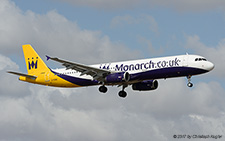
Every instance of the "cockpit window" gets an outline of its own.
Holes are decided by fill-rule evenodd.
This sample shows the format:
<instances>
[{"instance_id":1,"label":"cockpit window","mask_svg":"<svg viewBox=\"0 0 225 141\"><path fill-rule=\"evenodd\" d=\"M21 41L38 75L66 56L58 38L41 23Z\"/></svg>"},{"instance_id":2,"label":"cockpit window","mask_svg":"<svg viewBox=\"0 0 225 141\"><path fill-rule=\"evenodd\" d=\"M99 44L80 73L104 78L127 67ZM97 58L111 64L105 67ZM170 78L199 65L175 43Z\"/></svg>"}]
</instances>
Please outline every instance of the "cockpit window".
<instances>
[{"instance_id":1,"label":"cockpit window","mask_svg":"<svg viewBox=\"0 0 225 141\"><path fill-rule=\"evenodd\" d=\"M208 61L204 58L196 58L195 61Z\"/></svg>"}]
</instances>

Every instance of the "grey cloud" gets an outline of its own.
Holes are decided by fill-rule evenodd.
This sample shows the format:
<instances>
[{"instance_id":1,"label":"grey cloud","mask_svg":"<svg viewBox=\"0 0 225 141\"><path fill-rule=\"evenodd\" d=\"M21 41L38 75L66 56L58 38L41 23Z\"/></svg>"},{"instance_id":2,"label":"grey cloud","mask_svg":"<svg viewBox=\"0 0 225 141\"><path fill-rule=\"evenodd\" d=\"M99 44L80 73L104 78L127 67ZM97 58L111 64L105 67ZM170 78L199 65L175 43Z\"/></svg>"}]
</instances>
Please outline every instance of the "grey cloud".
<instances>
[{"instance_id":1,"label":"grey cloud","mask_svg":"<svg viewBox=\"0 0 225 141\"><path fill-rule=\"evenodd\" d=\"M133 92L129 91L130 95L129 96L130 103L125 106L130 110L142 113L147 113L156 118L161 119L173 119L180 118L183 116L187 116L190 114L195 114L199 115L210 116L214 115L216 117L219 112L225 110L223 107L224 105L222 101L223 97L223 93L225 93L224 89L218 82L204 83L194 83L194 79L193 81L194 85L194 89L189 89L191 88L186 87L186 82L182 78L172 79L164 81L165 80L159 80L160 84L159 88L155 91L143 92ZM143 103L139 106L138 103Z\"/></svg>"},{"instance_id":2,"label":"grey cloud","mask_svg":"<svg viewBox=\"0 0 225 141\"><path fill-rule=\"evenodd\" d=\"M95 1L87 0L80 1L74 0L76 1L70 0L60 0L62 1L74 4L75 5L87 6L90 7L99 8L111 10L118 9L134 7L138 5L140 5L140 1L134 0L121 0L123 1L115 0L113 1L109 0L93 0Z\"/></svg>"},{"instance_id":3,"label":"grey cloud","mask_svg":"<svg viewBox=\"0 0 225 141\"><path fill-rule=\"evenodd\" d=\"M163 54L165 51L162 47L157 48L153 46L151 40L141 36L136 37L138 38L138 42L143 45L143 50L146 50L149 55L150 53L150 56L155 56L153 55L157 56L158 54L158 56Z\"/></svg>"},{"instance_id":4,"label":"grey cloud","mask_svg":"<svg viewBox=\"0 0 225 141\"><path fill-rule=\"evenodd\" d=\"M139 56L139 52L128 48L121 43L117 42L112 42L108 36L103 34L99 31L82 30L75 22L69 21L63 16L59 14L55 11L51 11L44 15L40 15L32 12L32 11L23 12L18 8L16 7L14 3L10 1L4 0L0 8L1 11L0 16L5 19L0 22L1 27L0 38L1 49L2 53L11 54L15 54L20 51L21 53L21 44L31 43L41 56L47 54L71 60L72 61L84 63L96 63L120 60L126 59L135 58Z\"/></svg>"},{"instance_id":5,"label":"grey cloud","mask_svg":"<svg viewBox=\"0 0 225 141\"><path fill-rule=\"evenodd\" d=\"M128 25L148 24L149 26L149 30L153 32L157 35L159 34L158 27L158 25L154 17L149 15L142 15L135 17L129 15L126 15L122 16L117 16L113 18L110 24L111 29L112 28L119 27L124 27Z\"/></svg>"},{"instance_id":6,"label":"grey cloud","mask_svg":"<svg viewBox=\"0 0 225 141\"><path fill-rule=\"evenodd\" d=\"M20 84L16 83L18 82L18 79L14 76L11 75L6 72L9 71L15 70L15 71L19 69L19 66L9 58L0 54L0 77L1 75L0 84L1 82L0 89L0 96L7 97L17 97L26 96L27 94L27 90L22 88L27 84L22 83ZM17 91L20 91L21 93L22 94L18 95Z\"/></svg>"},{"instance_id":7,"label":"grey cloud","mask_svg":"<svg viewBox=\"0 0 225 141\"><path fill-rule=\"evenodd\" d=\"M182 12L198 12L214 10L224 10L225 8L225 4L224 0L196 0L170 0L171 1L165 0L134 0L130 1L126 0L116 0L112 1L108 0L85 0L81 1L75 0L60 0L63 2L67 2L76 5L80 6L79 5L97 8L100 8L109 10L115 10L127 8L128 9L140 7L141 8L145 8L164 7L174 9L177 11Z\"/></svg>"},{"instance_id":8,"label":"grey cloud","mask_svg":"<svg viewBox=\"0 0 225 141\"><path fill-rule=\"evenodd\" d=\"M212 74L212 75L220 78L224 78L225 76L225 71L224 73L225 68L224 61L225 63L225 58L221 56L225 56L225 39L222 39L217 45L213 47L214 46L208 46L203 43L200 41L200 37L196 35L192 35L194 36L186 36L186 40L185 47L188 48L192 49L197 53L206 57L207 59L215 64L215 68L214 69L210 74Z\"/></svg>"},{"instance_id":9,"label":"grey cloud","mask_svg":"<svg viewBox=\"0 0 225 141\"><path fill-rule=\"evenodd\" d=\"M146 140L172 140L174 134L219 134L223 135L225 132L223 123L225 118L223 112L225 106L223 100L225 91L218 82L202 83L196 83L194 89L187 89L185 80L180 78L160 81L160 87L156 91L142 92L132 92L131 88L127 88L128 96L126 99L120 99L117 94L119 88L113 87L109 87L109 91L106 95L99 94L97 87L81 88L68 89L56 88L28 84L20 85L24 83L16 80L15 77L9 77L6 75L10 82L14 81L14 85L18 85L22 87L21 89L16 89L16 92L10 92L11 87L0 88L0 91L5 90L9 96L0 95L0 101L1 105L0 112L0 139L3 140L129 140L134 141L139 139ZM5 66L4 69L7 69L17 65L8 58L3 56L3 60L9 60L5 63L10 65L2 65L6 61L1 61L0 66ZM24 90L22 89L27 89L25 97L23 96Z\"/></svg>"}]
</instances>

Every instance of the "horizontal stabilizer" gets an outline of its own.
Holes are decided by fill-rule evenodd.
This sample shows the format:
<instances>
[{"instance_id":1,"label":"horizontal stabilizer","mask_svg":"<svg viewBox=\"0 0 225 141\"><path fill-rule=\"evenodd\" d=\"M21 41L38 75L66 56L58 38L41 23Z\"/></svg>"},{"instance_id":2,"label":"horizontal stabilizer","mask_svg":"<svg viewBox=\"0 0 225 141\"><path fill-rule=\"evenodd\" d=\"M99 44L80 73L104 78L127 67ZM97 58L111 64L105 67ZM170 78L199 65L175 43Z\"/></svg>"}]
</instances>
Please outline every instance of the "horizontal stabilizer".
<instances>
[{"instance_id":1,"label":"horizontal stabilizer","mask_svg":"<svg viewBox=\"0 0 225 141\"><path fill-rule=\"evenodd\" d=\"M52 58L46 55L47 59L47 61Z\"/></svg>"},{"instance_id":2,"label":"horizontal stabilizer","mask_svg":"<svg viewBox=\"0 0 225 141\"><path fill-rule=\"evenodd\" d=\"M36 79L38 77L31 75L26 74L15 72L9 71L6 73L10 73L15 75L27 77L31 79Z\"/></svg>"}]
</instances>

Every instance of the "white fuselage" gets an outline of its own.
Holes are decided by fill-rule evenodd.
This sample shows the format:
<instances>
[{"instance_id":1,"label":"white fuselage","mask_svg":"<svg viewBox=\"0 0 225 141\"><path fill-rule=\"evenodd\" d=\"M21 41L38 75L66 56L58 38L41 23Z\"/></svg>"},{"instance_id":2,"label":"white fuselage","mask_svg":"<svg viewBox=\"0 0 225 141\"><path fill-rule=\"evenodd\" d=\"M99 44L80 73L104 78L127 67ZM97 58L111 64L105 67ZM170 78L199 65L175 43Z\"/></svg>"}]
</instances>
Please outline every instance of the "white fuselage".
<instances>
[{"instance_id":1,"label":"white fuselage","mask_svg":"<svg viewBox=\"0 0 225 141\"><path fill-rule=\"evenodd\" d=\"M180 67L191 68L199 69L207 71L205 72L212 70L214 67L213 63L212 63L208 61L203 57L198 55L181 55L177 56L163 57L148 59L144 59L129 61L120 62L106 63L98 64L89 66L93 67L108 70L112 72L128 72L131 74L141 73L144 72L169 68L176 68ZM82 75L81 77L81 73L74 70L62 68L63 69L54 69L55 72L66 75L83 79L87 79L91 80L93 79L91 76L87 75Z\"/></svg>"}]
</instances>

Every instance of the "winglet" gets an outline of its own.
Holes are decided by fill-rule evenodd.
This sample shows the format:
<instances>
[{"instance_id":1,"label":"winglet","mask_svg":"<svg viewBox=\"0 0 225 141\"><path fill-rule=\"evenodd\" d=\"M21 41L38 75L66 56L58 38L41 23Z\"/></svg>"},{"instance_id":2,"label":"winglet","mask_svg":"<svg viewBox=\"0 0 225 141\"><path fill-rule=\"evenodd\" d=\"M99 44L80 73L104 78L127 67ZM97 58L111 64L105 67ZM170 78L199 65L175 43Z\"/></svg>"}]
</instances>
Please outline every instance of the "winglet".
<instances>
[{"instance_id":1,"label":"winglet","mask_svg":"<svg viewBox=\"0 0 225 141\"><path fill-rule=\"evenodd\" d=\"M46 54L47 60L47 62L50 58L51 60L51 57L47 55Z\"/></svg>"}]
</instances>

